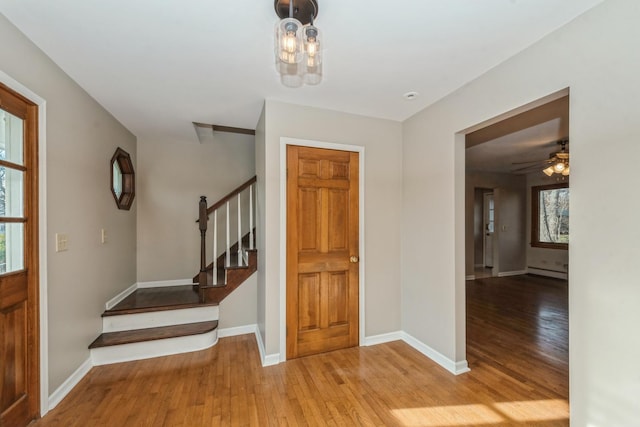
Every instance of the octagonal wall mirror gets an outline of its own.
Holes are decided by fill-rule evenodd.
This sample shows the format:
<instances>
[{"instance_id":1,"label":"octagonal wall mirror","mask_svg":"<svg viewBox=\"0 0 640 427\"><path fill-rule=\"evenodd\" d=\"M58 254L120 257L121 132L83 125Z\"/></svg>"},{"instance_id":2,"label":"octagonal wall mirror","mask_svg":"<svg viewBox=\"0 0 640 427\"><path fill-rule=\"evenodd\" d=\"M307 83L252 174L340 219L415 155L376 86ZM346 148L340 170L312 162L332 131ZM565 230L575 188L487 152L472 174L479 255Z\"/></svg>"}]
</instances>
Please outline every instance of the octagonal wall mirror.
<instances>
[{"instance_id":1,"label":"octagonal wall mirror","mask_svg":"<svg viewBox=\"0 0 640 427\"><path fill-rule=\"evenodd\" d=\"M115 152L111 160L111 191L116 202L117 208L125 210L129 210L133 202L135 194L135 174L129 153L118 147Z\"/></svg>"}]
</instances>

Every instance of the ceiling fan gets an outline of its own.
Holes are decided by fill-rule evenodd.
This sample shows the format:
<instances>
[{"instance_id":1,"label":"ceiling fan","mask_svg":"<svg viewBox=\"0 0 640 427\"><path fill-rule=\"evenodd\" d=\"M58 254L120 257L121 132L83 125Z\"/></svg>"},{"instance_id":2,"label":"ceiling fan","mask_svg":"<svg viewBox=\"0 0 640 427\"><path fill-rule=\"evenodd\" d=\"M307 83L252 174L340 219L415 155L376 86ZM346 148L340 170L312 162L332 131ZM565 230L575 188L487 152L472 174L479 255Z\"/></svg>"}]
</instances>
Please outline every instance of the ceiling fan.
<instances>
[{"instance_id":1,"label":"ceiling fan","mask_svg":"<svg viewBox=\"0 0 640 427\"><path fill-rule=\"evenodd\" d=\"M551 177L554 173L564 176L568 176L570 172L569 163L569 152L567 148L569 141L568 139L558 140L557 144L561 146L560 150L549 154L549 158L545 159L511 163L515 166L522 165L527 165L511 170L515 173L528 173L541 167L544 174Z\"/></svg>"}]
</instances>

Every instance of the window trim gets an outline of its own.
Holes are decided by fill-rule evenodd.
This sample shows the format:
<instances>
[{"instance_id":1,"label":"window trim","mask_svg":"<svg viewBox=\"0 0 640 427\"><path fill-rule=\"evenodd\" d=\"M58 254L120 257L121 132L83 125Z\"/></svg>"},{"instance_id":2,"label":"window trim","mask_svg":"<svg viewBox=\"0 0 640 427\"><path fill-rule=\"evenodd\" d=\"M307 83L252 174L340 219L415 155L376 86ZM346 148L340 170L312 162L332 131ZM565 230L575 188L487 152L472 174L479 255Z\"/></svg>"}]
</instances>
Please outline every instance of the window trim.
<instances>
[{"instance_id":1,"label":"window trim","mask_svg":"<svg viewBox=\"0 0 640 427\"><path fill-rule=\"evenodd\" d=\"M568 243L559 243L539 242L539 230L540 226L539 221L539 202L540 192L542 191L565 188L569 188L569 183L559 183L555 184L536 186L531 187L531 237L530 246L534 247L552 249L568 250Z\"/></svg>"}]
</instances>

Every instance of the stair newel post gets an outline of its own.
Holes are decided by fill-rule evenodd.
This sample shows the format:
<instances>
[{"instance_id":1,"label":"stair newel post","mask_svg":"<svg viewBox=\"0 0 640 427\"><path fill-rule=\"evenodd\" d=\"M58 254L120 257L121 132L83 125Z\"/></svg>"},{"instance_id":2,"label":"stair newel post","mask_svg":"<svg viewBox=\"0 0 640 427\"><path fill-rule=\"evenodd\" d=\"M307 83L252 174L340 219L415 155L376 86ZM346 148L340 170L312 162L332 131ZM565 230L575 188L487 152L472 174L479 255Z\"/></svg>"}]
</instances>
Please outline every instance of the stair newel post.
<instances>
[{"instance_id":1,"label":"stair newel post","mask_svg":"<svg viewBox=\"0 0 640 427\"><path fill-rule=\"evenodd\" d=\"M242 243L241 220L241 196L242 192L239 192L237 196L237 233L238 241L237 239L238 245L238 266L242 265L243 258L242 257Z\"/></svg>"},{"instance_id":2,"label":"stair newel post","mask_svg":"<svg viewBox=\"0 0 640 427\"><path fill-rule=\"evenodd\" d=\"M208 217L207 214L207 203L206 196L201 196L199 204L199 228L201 236L201 254L199 278L199 285L204 287L207 283L206 278L206 234Z\"/></svg>"},{"instance_id":3,"label":"stair newel post","mask_svg":"<svg viewBox=\"0 0 640 427\"><path fill-rule=\"evenodd\" d=\"M249 249L254 249L253 223L253 185L252 183L249 187Z\"/></svg>"}]
</instances>

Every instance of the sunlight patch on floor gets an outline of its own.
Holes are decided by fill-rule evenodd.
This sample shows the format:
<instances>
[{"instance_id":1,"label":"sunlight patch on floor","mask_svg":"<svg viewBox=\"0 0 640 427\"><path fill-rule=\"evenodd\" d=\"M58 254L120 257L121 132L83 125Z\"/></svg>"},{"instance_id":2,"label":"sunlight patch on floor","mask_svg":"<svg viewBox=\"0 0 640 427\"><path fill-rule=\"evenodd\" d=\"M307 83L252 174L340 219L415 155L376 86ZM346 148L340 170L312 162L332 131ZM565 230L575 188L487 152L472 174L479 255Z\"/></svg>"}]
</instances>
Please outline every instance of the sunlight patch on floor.
<instances>
[{"instance_id":1,"label":"sunlight patch on floor","mask_svg":"<svg viewBox=\"0 0 640 427\"><path fill-rule=\"evenodd\" d=\"M504 402L492 404L496 409L507 416L509 419L522 422L529 421L542 421L568 419L569 415L569 406L567 401L562 399L554 399L550 400L526 401Z\"/></svg>"},{"instance_id":2,"label":"sunlight patch on floor","mask_svg":"<svg viewBox=\"0 0 640 427\"><path fill-rule=\"evenodd\" d=\"M549 400L502 402L487 405L483 404L457 405L430 407L396 409L391 411L398 421L405 426L443 427L466 426L496 424L510 421L521 422L529 422L569 419L569 408L567 400L557 399Z\"/></svg>"}]
</instances>

